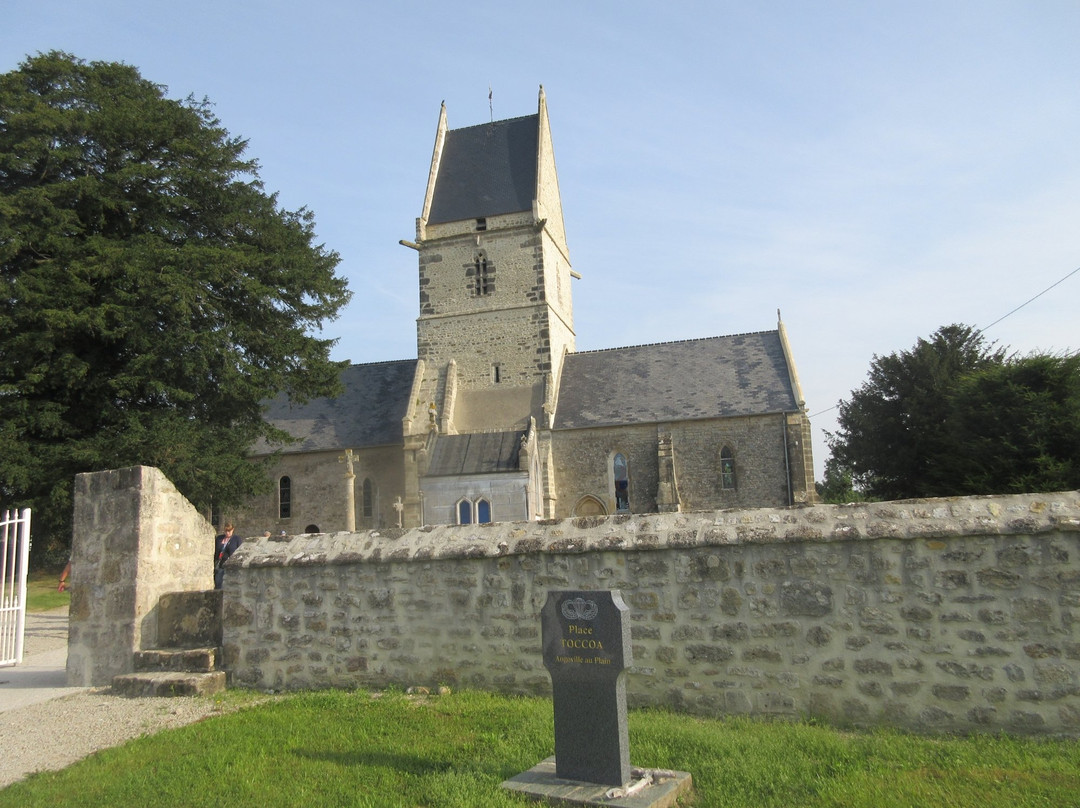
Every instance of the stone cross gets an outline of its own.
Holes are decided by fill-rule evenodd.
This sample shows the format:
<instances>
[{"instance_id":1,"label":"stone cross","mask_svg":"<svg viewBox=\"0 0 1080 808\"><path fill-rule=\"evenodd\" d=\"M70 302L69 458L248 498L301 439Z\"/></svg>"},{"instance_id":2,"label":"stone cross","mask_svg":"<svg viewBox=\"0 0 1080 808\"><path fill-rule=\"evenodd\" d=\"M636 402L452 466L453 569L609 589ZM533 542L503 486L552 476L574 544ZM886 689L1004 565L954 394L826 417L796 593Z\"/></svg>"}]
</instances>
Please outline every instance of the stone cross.
<instances>
[{"instance_id":1,"label":"stone cross","mask_svg":"<svg viewBox=\"0 0 1080 808\"><path fill-rule=\"evenodd\" d=\"M397 513L398 528L402 528L402 514L405 506L403 504L400 496L398 496L393 504L394 509Z\"/></svg>"},{"instance_id":2,"label":"stone cross","mask_svg":"<svg viewBox=\"0 0 1080 808\"><path fill-rule=\"evenodd\" d=\"M555 733L555 763L557 778L624 787L631 779L625 693L625 670L633 664L628 610L618 590L605 591L551 591L541 613L544 664L552 677Z\"/></svg>"},{"instance_id":3,"label":"stone cross","mask_svg":"<svg viewBox=\"0 0 1080 808\"><path fill-rule=\"evenodd\" d=\"M354 484L355 476L353 464L356 457L352 449L347 449L344 455L338 457L339 463L346 463L345 481L346 487L346 530L350 532L355 532L355 488Z\"/></svg>"}]
</instances>

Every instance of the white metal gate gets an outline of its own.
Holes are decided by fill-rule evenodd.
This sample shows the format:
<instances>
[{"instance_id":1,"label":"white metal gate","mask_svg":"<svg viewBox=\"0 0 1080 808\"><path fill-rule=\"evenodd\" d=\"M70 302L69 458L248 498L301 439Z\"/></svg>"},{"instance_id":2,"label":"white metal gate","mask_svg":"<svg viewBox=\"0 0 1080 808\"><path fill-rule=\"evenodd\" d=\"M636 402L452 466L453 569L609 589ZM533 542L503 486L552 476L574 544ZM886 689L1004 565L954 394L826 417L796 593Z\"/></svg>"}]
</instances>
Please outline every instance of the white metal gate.
<instances>
[{"instance_id":1,"label":"white metal gate","mask_svg":"<svg viewBox=\"0 0 1080 808\"><path fill-rule=\"evenodd\" d=\"M0 610L0 666L16 665L22 661L25 619L26 593L31 514L30 509L4 511L0 527Z\"/></svg>"}]
</instances>

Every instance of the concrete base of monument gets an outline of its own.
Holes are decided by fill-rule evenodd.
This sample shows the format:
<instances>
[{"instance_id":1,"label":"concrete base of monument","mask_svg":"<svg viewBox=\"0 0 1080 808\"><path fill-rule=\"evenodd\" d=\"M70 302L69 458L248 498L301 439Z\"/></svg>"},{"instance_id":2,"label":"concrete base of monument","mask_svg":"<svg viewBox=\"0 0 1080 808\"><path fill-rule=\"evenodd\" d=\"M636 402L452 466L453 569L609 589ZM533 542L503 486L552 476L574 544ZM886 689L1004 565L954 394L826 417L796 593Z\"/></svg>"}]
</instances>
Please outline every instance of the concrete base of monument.
<instances>
[{"instance_id":1,"label":"concrete base of monument","mask_svg":"<svg viewBox=\"0 0 1080 808\"><path fill-rule=\"evenodd\" d=\"M555 757L550 757L523 773L502 783L503 788L553 804L596 806L607 806L611 808L669 808L676 805L679 797L690 792L692 785L692 776L687 772L635 769L631 782L625 790L611 786L557 778Z\"/></svg>"}]
</instances>

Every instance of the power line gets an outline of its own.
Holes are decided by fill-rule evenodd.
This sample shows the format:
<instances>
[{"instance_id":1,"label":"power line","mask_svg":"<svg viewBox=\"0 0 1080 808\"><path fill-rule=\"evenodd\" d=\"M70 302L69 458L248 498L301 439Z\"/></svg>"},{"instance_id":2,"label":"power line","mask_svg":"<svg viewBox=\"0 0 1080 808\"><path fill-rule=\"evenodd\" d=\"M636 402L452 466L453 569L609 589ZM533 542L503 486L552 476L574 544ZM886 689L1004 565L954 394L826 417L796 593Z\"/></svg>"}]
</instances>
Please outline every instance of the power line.
<instances>
[{"instance_id":1,"label":"power line","mask_svg":"<svg viewBox=\"0 0 1080 808\"><path fill-rule=\"evenodd\" d=\"M1080 272L1080 267L1078 267L1053 284L996 320L987 326L979 329L979 333L983 333L987 330L1023 308L1072 276Z\"/></svg>"},{"instance_id":2,"label":"power line","mask_svg":"<svg viewBox=\"0 0 1080 808\"><path fill-rule=\"evenodd\" d=\"M1073 270L1051 285L1004 315L981 329L977 329L977 333L983 333L1031 303L1068 279L1074 275L1080 272L1080 266ZM838 408L838 404L807 416L810 418L814 418Z\"/></svg>"}]
</instances>

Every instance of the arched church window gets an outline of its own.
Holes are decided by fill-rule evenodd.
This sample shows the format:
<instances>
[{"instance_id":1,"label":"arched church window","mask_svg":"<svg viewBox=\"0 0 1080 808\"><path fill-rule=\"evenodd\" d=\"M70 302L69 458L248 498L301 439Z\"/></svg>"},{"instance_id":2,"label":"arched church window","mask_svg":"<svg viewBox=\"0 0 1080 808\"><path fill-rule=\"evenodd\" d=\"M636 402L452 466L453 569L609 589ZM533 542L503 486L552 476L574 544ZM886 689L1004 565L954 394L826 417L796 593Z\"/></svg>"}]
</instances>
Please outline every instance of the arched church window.
<instances>
[{"instance_id":1,"label":"arched church window","mask_svg":"<svg viewBox=\"0 0 1080 808\"><path fill-rule=\"evenodd\" d=\"M463 525L472 523L473 519L473 507L471 502L466 499L461 499L457 505L457 523Z\"/></svg>"},{"instance_id":2,"label":"arched church window","mask_svg":"<svg viewBox=\"0 0 1080 808\"><path fill-rule=\"evenodd\" d=\"M726 446L722 448L720 455L720 474L721 488L725 490L734 490L736 486L735 466L733 450Z\"/></svg>"},{"instance_id":3,"label":"arched church window","mask_svg":"<svg viewBox=\"0 0 1080 808\"><path fill-rule=\"evenodd\" d=\"M477 523L483 524L492 522L491 513L491 507L488 500L481 498L476 501L476 517Z\"/></svg>"},{"instance_id":4,"label":"arched church window","mask_svg":"<svg viewBox=\"0 0 1080 808\"><path fill-rule=\"evenodd\" d=\"M373 485L370 478L365 478L362 485L362 517L369 518L373 517L373 504L374 500Z\"/></svg>"},{"instance_id":5,"label":"arched church window","mask_svg":"<svg viewBox=\"0 0 1080 808\"><path fill-rule=\"evenodd\" d=\"M289 476L282 476L279 481L279 518L284 519L291 518L291 480Z\"/></svg>"},{"instance_id":6,"label":"arched church window","mask_svg":"<svg viewBox=\"0 0 1080 808\"><path fill-rule=\"evenodd\" d=\"M629 495L629 476L627 458L621 453L616 453L612 462L612 472L614 485L616 513L626 513L630 512Z\"/></svg>"}]
</instances>

